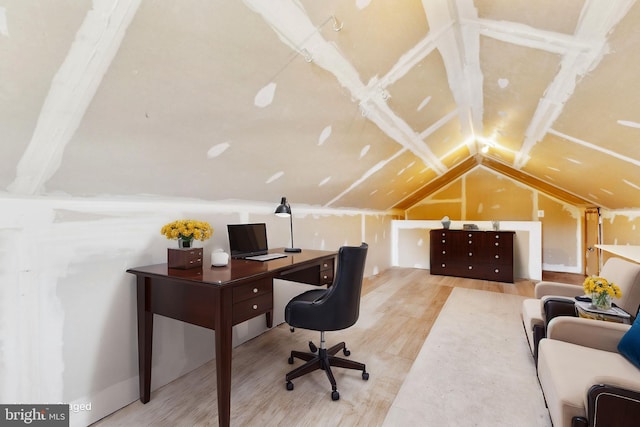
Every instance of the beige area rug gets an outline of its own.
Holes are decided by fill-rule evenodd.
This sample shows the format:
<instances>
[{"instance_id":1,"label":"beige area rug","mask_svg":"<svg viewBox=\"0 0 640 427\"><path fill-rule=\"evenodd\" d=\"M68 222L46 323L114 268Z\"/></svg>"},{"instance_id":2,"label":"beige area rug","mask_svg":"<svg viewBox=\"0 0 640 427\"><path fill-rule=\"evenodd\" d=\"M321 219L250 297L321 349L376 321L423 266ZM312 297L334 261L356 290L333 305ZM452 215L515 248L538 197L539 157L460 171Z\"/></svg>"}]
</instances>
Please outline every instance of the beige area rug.
<instances>
[{"instance_id":1,"label":"beige area rug","mask_svg":"<svg viewBox=\"0 0 640 427\"><path fill-rule=\"evenodd\" d=\"M459 288L455 288L450 295L392 405L384 422L385 426L413 425L426 427L461 426L552 426L538 382L535 367L527 343L520 318L521 297L512 295Z\"/></svg>"}]
</instances>

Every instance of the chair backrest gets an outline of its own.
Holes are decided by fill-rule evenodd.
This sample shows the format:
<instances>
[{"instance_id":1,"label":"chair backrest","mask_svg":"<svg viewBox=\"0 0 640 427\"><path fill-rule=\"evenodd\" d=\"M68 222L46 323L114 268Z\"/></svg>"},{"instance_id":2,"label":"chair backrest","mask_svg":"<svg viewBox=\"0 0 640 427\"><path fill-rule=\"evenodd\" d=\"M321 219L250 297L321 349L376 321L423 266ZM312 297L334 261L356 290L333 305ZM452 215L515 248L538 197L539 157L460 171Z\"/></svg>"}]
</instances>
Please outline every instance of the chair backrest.
<instances>
[{"instance_id":1,"label":"chair backrest","mask_svg":"<svg viewBox=\"0 0 640 427\"><path fill-rule=\"evenodd\" d=\"M607 280L616 284L620 287L622 294L622 298L613 300L614 303L629 313L634 316L637 314L640 303L640 264L635 263L620 258L612 257L606 261L599 275Z\"/></svg>"},{"instance_id":2,"label":"chair backrest","mask_svg":"<svg viewBox=\"0 0 640 427\"><path fill-rule=\"evenodd\" d=\"M313 319L308 319L313 325L309 324L303 327L316 330L331 331L345 329L355 324L359 316L360 298L365 264L368 247L367 243L362 243L360 247L344 246L339 249L337 267L334 281L322 298L313 302L313 308L309 307L313 312Z\"/></svg>"}]
</instances>

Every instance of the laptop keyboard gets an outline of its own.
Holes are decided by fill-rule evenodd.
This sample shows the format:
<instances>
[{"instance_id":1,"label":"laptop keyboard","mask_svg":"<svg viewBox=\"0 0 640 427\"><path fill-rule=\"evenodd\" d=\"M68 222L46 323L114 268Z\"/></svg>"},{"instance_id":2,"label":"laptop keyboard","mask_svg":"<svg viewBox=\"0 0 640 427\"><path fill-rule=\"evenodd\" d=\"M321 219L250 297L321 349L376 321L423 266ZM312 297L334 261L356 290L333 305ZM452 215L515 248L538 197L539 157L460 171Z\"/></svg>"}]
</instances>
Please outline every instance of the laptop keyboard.
<instances>
[{"instance_id":1,"label":"laptop keyboard","mask_svg":"<svg viewBox=\"0 0 640 427\"><path fill-rule=\"evenodd\" d=\"M254 256L250 256L245 258L246 260L265 261L281 258L285 257L288 255L281 253L271 253L269 254L260 255Z\"/></svg>"}]
</instances>

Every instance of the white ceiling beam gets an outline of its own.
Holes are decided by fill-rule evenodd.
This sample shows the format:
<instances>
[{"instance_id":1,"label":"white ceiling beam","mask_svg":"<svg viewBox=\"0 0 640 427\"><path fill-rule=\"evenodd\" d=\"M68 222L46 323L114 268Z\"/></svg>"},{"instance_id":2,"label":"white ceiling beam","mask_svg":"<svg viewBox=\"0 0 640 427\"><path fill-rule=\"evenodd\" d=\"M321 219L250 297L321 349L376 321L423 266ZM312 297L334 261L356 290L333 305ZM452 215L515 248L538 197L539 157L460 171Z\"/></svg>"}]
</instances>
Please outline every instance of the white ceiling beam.
<instances>
[{"instance_id":1,"label":"white ceiling beam","mask_svg":"<svg viewBox=\"0 0 640 427\"><path fill-rule=\"evenodd\" d=\"M590 149L615 158L622 161L632 164L635 166L640 167L640 160L633 159L613 151L588 142L579 139L562 133L557 131L553 129L549 129L548 133L559 137L566 140L585 147Z\"/></svg>"},{"instance_id":2,"label":"white ceiling beam","mask_svg":"<svg viewBox=\"0 0 640 427\"><path fill-rule=\"evenodd\" d=\"M343 197L356 188L376 173L382 169L389 163L407 151L406 149L401 149L388 158L379 162L370 169L363 174L359 179L354 182L346 189L324 205L326 207L330 206L338 201Z\"/></svg>"},{"instance_id":3,"label":"white ceiling beam","mask_svg":"<svg viewBox=\"0 0 640 427\"><path fill-rule=\"evenodd\" d=\"M567 44L568 53L562 58L560 70L545 92L544 96L540 100L531 122L525 133L525 138L521 149L516 156L514 166L517 170L523 168L530 159L530 152L537 143L542 140L561 113L567 101L573 94L579 79L598 65L607 52L607 36L625 15L636 0L623 0L614 2L606 0L588 0L584 5L575 34L578 47L572 49ZM582 49L583 44L591 47L586 50Z\"/></svg>"},{"instance_id":4,"label":"white ceiling beam","mask_svg":"<svg viewBox=\"0 0 640 427\"><path fill-rule=\"evenodd\" d=\"M389 108L386 101L388 96L383 85L375 77L366 85L362 82L357 71L333 44L324 39L318 30L313 24L300 4L294 0L242 0L250 9L262 16L284 43L299 53L305 51L309 53L312 62L335 76L339 83L350 92L354 100L358 102L363 115L379 127L385 134L418 157L428 166L440 174L445 172L446 168L424 143L412 128ZM419 50L417 55L406 57L402 60L410 63L425 52ZM380 165L376 165L364 178L371 176ZM407 68L405 66L396 64L395 70ZM427 46L421 49L429 50L428 41ZM364 181L360 179L356 184Z\"/></svg>"},{"instance_id":5,"label":"white ceiling beam","mask_svg":"<svg viewBox=\"0 0 640 427\"><path fill-rule=\"evenodd\" d=\"M16 179L7 187L8 191L16 194L31 195L42 193L46 182L58 169L61 164L64 150L76 131L83 117L118 49L126 31L140 4L140 0L93 0L93 7L87 14L78 31L67 55L54 77L38 118L31 140L17 166Z\"/></svg>"},{"instance_id":6,"label":"white ceiling beam","mask_svg":"<svg viewBox=\"0 0 640 427\"><path fill-rule=\"evenodd\" d=\"M512 22L479 19L475 20L463 20L463 24L472 25L478 27L480 34L489 37L512 44L543 50L554 53L565 54L571 51L583 51L587 52L593 49L593 44L585 40L578 39L572 35L542 30L524 24Z\"/></svg>"},{"instance_id":7,"label":"white ceiling beam","mask_svg":"<svg viewBox=\"0 0 640 427\"><path fill-rule=\"evenodd\" d=\"M483 78L479 62L479 37L477 28L472 26L464 27L459 25L462 20L473 20L477 18L477 12L471 0L421 0L428 20L430 32L438 36L436 43L443 60L447 75L450 90L458 107L459 118L462 127L461 131L467 141L473 140L476 133L481 133L483 126L483 91L482 86ZM474 150L475 144L468 144L471 154L475 154Z\"/></svg>"}]
</instances>

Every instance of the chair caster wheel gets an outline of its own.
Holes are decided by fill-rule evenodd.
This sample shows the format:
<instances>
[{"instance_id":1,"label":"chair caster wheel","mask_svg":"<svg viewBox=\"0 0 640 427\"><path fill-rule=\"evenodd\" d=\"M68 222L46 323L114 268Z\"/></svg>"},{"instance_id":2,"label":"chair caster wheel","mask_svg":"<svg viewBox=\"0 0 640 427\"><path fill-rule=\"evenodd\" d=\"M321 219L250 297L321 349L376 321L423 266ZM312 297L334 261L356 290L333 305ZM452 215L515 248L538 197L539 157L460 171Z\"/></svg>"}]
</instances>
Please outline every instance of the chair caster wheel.
<instances>
[{"instance_id":1,"label":"chair caster wheel","mask_svg":"<svg viewBox=\"0 0 640 427\"><path fill-rule=\"evenodd\" d=\"M293 356L290 356L288 359L288 363L291 364L295 363L294 362L294 360Z\"/></svg>"},{"instance_id":2,"label":"chair caster wheel","mask_svg":"<svg viewBox=\"0 0 640 427\"><path fill-rule=\"evenodd\" d=\"M363 371L362 375L362 379L366 381L367 380L369 379L369 373Z\"/></svg>"},{"instance_id":3,"label":"chair caster wheel","mask_svg":"<svg viewBox=\"0 0 640 427\"><path fill-rule=\"evenodd\" d=\"M290 391L294 389L294 384L290 381L289 380L286 384L286 389Z\"/></svg>"},{"instance_id":4,"label":"chair caster wheel","mask_svg":"<svg viewBox=\"0 0 640 427\"><path fill-rule=\"evenodd\" d=\"M340 396L338 391L332 391L331 396L332 400L335 401L339 400Z\"/></svg>"},{"instance_id":5,"label":"chair caster wheel","mask_svg":"<svg viewBox=\"0 0 640 427\"><path fill-rule=\"evenodd\" d=\"M343 354L348 357L351 354L349 350L345 347L343 350Z\"/></svg>"},{"instance_id":6,"label":"chair caster wheel","mask_svg":"<svg viewBox=\"0 0 640 427\"><path fill-rule=\"evenodd\" d=\"M309 341L309 348L312 353L316 353L318 349L317 348L317 347L313 342Z\"/></svg>"}]
</instances>

